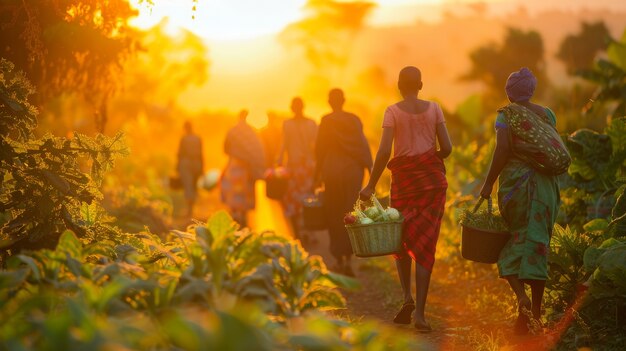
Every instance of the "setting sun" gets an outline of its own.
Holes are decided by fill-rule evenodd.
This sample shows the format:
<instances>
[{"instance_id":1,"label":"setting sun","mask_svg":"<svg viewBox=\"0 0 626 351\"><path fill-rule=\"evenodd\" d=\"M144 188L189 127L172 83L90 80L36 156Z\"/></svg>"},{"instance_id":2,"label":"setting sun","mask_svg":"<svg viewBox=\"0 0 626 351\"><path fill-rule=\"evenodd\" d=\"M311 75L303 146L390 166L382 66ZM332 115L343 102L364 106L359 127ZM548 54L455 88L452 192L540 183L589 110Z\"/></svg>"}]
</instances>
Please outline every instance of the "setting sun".
<instances>
[{"instance_id":1,"label":"setting sun","mask_svg":"<svg viewBox=\"0 0 626 351\"><path fill-rule=\"evenodd\" d=\"M171 25L187 29L204 38L212 40L226 40L247 39L277 33L290 23L298 19L302 15L300 11L305 2L304 0L269 0L263 1L262 6L258 1L248 0L210 1L200 1L196 6L196 12L192 11L192 1L166 0L156 2L152 5L140 4L138 0L132 0L133 5L139 9L140 15L132 20L131 24L142 29L149 28L168 16Z\"/></svg>"},{"instance_id":2,"label":"setting sun","mask_svg":"<svg viewBox=\"0 0 626 351\"><path fill-rule=\"evenodd\" d=\"M307 1L303 0L268 0L261 2L250 0L209 1L198 1L195 12L191 11L194 4L190 1L170 0L157 1L152 5L143 3L139 0L131 0L132 5L139 10L139 16L131 20L131 25L144 29L151 27L167 17L173 27L187 29L204 38L211 40L231 40L248 39L278 33L289 24L301 18L304 14L303 7ZM389 7L407 5L424 5L442 3L444 0L378 0L371 2L382 7Z\"/></svg>"}]
</instances>

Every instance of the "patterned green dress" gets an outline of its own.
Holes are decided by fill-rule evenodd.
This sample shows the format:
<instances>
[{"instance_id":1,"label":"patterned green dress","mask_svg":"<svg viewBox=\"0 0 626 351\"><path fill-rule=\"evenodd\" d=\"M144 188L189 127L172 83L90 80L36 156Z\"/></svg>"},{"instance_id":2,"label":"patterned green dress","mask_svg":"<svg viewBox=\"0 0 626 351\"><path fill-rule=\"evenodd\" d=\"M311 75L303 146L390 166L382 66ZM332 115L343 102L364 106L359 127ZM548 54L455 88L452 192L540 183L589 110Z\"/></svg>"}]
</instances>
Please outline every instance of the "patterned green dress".
<instances>
[{"instance_id":1,"label":"patterned green dress","mask_svg":"<svg viewBox=\"0 0 626 351\"><path fill-rule=\"evenodd\" d=\"M507 223L512 234L511 240L506 244L499 257L498 266L500 277L513 275L522 280L547 280L548 276L547 267L547 261L550 239L560 203L559 189L556 177L543 174L536 171L518 159L512 158L507 163L499 177L498 203L501 214ZM496 129L508 127L504 116L501 112L496 119ZM556 117L550 109L546 108L546 113L551 123L556 126Z\"/></svg>"}]
</instances>

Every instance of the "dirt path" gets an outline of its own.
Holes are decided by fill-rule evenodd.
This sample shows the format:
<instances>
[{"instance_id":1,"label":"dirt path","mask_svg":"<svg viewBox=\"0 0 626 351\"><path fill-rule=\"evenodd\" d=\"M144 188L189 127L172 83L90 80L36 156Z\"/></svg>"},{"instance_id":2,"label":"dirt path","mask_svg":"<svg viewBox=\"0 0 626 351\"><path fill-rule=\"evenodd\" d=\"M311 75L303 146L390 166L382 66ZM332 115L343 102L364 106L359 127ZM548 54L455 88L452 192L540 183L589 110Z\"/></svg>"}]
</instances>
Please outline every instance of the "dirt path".
<instances>
[{"instance_id":1,"label":"dirt path","mask_svg":"<svg viewBox=\"0 0 626 351\"><path fill-rule=\"evenodd\" d=\"M515 318L514 301L505 282L497 278L497 272L493 266L480 264L468 264L462 261L456 262L438 261L433 271L427 304L426 316L434 330L431 334L420 334L411 326L402 326L393 324L392 320L402 303L402 294L392 257L385 257L362 259L357 258L353 261L356 277L363 287L356 291L343 291L347 301L347 309L343 314L348 320L357 321L368 319L376 320L401 332L410 333L425 341L425 350L507 350L538 351L549 350L553 340L546 336L531 336L517 337L512 332L512 325ZM311 254L321 255L329 266L333 260L328 250L328 234L324 231L314 232L318 241L305 246Z\"/></svg>"}]
</instances>

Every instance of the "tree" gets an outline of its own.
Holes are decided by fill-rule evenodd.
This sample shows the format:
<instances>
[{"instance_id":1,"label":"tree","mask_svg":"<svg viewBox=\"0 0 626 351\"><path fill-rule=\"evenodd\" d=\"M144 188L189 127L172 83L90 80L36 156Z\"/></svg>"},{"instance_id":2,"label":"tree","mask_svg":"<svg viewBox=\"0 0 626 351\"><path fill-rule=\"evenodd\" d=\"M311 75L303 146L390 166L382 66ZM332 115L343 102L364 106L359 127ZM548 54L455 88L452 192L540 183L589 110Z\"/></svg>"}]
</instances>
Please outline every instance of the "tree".
<instances>
[{"instance_id":1,"label":"tree","mask_svg":"<svg viewBox=\"0 0 626 351\"><path fill-rule=\"evenodd\" d=\"M288 26L281 34L281 39L288 45L302 47L309 61L318 69L330 65L342 65L346 63L351 43L358 32L362 27L366 17L374 7L374 3L367 1L357 1L347 2L336 0L308 0L304 8L308 15L303 19Z\"/></svg>"},{"instance_id":2,"label":"tree","mask_svg":"<svg viewBox=\"0 0 626 351\"><path fill-rule=\"evenodd\" d=\"M539 81L538 93L540 93L546 82L543 41L540 34L535 31L525 32L519 29L508 28L503 44L491 43L473 50L470 54L471 70L460 78L464 80L477 81L484 83L488 89L488 100L501 101L504 87L508 76L522 67L528 67L535 75Z\"/></svg>"},{"instance_id":3,"label":"tree","mask_svg":"<svg viewBox=\"0 0 626 351\"><path fill-rule=\"evenodd\" d=\"M587 69L591 67L598 53L606 50L611 40L610 33L603 21L592 23L582 22L580 32L576 34L572 34L565 37L561 43L556 57L564 63L569 74L574 74L583 69Z\"/></svg>"},{"instance_id":4,"label":"tree","mask_svg":"<svg viewBox=\"0 0 626 351\"><path fill-rule=\"evenodd\" d=\"M112 138L101 135L91 138L76 133L72 139L56 137L49 135L39 138L34 133L37 111L28 99L35 91L22 72L17 71L11 62L1 58L0 63L0 176L2 182L0 189L0 212L2 219L0 223L0 255L18 252L22 249L54 247L59 235L68 228L87 241L100 240L116 233L116 229L107 225L106 217L97 202L102 196L98 189L104 172L111 168L116 157L127 152L121 133ZM81 170L87 166L91 169L88 173Z\"/></svg>"},{"instance_id":5,"label":"tree","mask_svg":"<svg viewBox=\"0 0 626 351\"><path fill-rule=\"evenodd\" d=\"M140 48L136 54L124 63L124 89L116 98L114 102L124 107L115 111L126 119L135 117L153 105L159 103L163 106L172 105L179 94L192 85L201 85L207 80L209 63L207 56L207 49L201 38L186 30L181 30L176 36L172 36L167 33L167 21L165 20L144 32L138 33L136 38Z\"/></svg>"},{"instance_id":6,"label":"tree","mask_svg":"<svg viewBox=\"0 0 626 351\"><path fill-rule=\"evenodd\" d=\"M579 76L598 85L597 89L592 96L589 103L585 108L585 112L604 106L609 108L609 116L616 117L622 117L626 116L626 32L625 30L620 41L613 41L608 48L607 53L607 58L599 59L591 69L583 70L579 72Z\"/></svg>"},{"instance_id":7,"label":"tree","mask_svg":"<svg viewBox=\"0 0 626 351\"><path fill-rule=\"evenodd\" d=\"M126 0L95 1L91 0L4 0L0 6L0 15L2 35L0 39L0 57L4 57L18 65L18 69L24 71L37 89L34 103L41 108L50 99L64 92L78 93L94 107L97 130L102 132L107 124L106 100L116 90L118 82L116 78L121 71L121 64L134 50L134 43L127 35L133 31L128 25L128 20L137 13Z\"/></svg>"}]
</instances>

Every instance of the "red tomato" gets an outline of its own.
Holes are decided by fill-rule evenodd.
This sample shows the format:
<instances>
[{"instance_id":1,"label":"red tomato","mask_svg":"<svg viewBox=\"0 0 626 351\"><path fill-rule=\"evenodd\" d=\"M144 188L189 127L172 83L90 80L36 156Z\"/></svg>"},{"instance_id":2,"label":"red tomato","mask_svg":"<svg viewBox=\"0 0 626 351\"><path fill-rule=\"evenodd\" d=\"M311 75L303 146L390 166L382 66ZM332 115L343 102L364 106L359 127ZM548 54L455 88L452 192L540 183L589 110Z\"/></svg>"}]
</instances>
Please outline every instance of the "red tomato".
<instances>
[{"instance_id":1,"label":"red tomato","mask_svg":"<svg viewBox=\"0 0 626 351\"><path fill-rule=\"evenodd\" d=\"M353 214L349 213L345 215L343 220L345 224L353 224L355 223L357 219Z\"/></svg>"}]
</instances>

